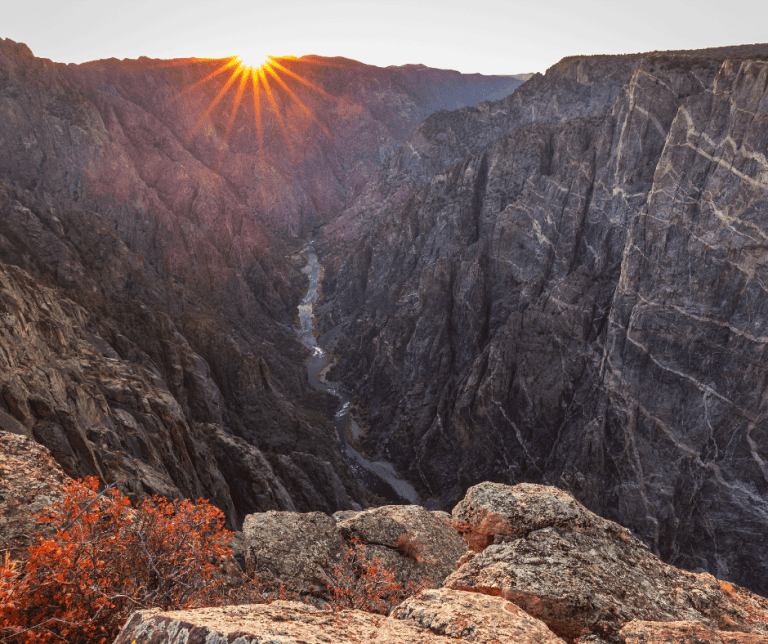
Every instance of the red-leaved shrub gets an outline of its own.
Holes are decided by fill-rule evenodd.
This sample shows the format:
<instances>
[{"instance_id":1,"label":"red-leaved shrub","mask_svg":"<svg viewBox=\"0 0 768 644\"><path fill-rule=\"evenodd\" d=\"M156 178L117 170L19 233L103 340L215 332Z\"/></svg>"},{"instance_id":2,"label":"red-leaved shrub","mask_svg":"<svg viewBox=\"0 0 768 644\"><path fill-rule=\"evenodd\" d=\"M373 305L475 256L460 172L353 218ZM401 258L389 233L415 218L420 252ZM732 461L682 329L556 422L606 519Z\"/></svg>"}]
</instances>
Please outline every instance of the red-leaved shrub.
<instances>
[{"instance_id":1,"label":"red-leaved shrub","mask_svg":"<svg viewBox=\"0 0 768 644\"><path fill-rule=\"evenodd\" d=\"M396 581L393 573L385 568L378 557L371 560L365 558L363 545L358 539L353 539L352 546L348 551L342 564L335 567L332 580L330 605L336 611L344 609L354 609L386 615L392 607L424 588L433 586L428 579L419 584L410 582L404 587Z\"/></svg>"},{"instance_id":2,"label":"red-leaved shrub","mask_svg":"<svg viewBox=\"0 0 768 644\"><path fill-rule=\"evenodd\" d=\"M38 520L52 524L54 535L29 548L29 557L22 565L12 562L7 554L0 570L0 641L4 644L106 644L113 641L128 616L135 610L153 608L168 610L299 598L295 591L282 587L265 589L256 577L241 575L234 583L226 584L217 565L232 554L226 545L233 535L224 529L223 513L203 499L170 501L158 496L132 508L128 499L117 490L98 491L98 480L92 477L82 481L72 481L66 486L64 499ZM383 567L379 559L366 560L362 543L354 541L342 565L336 568L329 593L331 606L336 610L351 608L384 614L395 604L430 584L407 584L405 588L395 581L393 573Z\"/></svg>"},{"instance_id":3,"label":"red-leaved shrub","mask_svg":"<svg viewBox=\"0 0 768 644\"><path fill-rule=\"evenodd\" d=\"M16 592L18 573L16 569L16 564L10 560L10 554L6 551L2 569L0 569L0 638L7 634L11 633L9 624L18 620L18 613Z\"/></svg>"},{"instance_id":4,"label":"red-leaved shrub","mask_svg":"<svg viewBox=\"0 0 768 644\"><path fill-rule=\"evenodd\" d=\"M7 560L0 581L0 624L5 624L4 641L23 644L57 642L105 644L112 641L129 614L135 610L153 607L167 609L187 607L200 602L210 592L215 568L212 561L230 554L226 545L229 534L223 527L224 518L221 512L204 501L169 501L159 497L144 502L133 510L127 498L116 489L97 495L98 479L69 482L62 501L40 520L54 524L55 535L29 549L29 558L19 572Z\"/></svg>"}]
</instances>

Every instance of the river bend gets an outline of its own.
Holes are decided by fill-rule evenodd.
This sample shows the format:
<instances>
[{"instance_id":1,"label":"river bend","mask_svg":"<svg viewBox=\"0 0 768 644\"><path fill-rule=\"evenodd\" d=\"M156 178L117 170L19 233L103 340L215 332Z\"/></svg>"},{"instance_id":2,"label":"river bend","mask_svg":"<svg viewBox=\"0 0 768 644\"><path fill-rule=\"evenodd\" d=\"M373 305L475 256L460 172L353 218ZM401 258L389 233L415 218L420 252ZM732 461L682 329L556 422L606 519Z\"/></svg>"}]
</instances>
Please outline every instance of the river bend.
<instances>
[{"instance_id":1,"label":"river bend","mask_svg":"<svg viewBox=\"0 0 768 644\"><path fill-rule=\"evenodd\" d=\"M356 436L359 429L349 413L353 397L333 382L326 380L328 353L318 344L315 334L314 319L314 307L319 298L319 290L323 275L322 268L314 251L314 240L310 240L302 251L308 262L302 270L309 277L309 290L299 305L299 314L300 326L296 333L301 342L312 352L307 365L307 371L309 382L315 389L327 391L339 398L339 405L334 416L334 422L340 441L341 450L358 482L366 489L394 504L419 504L419 495L412 485L398 477L394 467L391 463L381 460L371 462L346 442L347 428Z\"/></svg>"}]
</instances>

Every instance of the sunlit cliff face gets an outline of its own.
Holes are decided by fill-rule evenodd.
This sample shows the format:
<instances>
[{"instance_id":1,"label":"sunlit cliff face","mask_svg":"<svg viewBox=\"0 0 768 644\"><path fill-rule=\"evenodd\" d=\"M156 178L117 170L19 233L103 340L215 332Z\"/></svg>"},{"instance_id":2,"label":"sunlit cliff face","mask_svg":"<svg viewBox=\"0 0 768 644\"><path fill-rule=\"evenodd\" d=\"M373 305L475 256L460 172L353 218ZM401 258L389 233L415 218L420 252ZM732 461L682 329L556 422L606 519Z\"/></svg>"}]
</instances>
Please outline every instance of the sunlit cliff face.
<instances>
[{"instance_id":1,"label":"sunlit cliff face","mask_svg":"<svg viewBox=\"0 0 768 644\"><path fill-rule=\"evenodd\" d=\"M328 135L327 131L317 120L309 109L280 76L289 76L319 93L327 95L324 91L280 63L280 58L267 56L244 58L234 56L222 60L222 65L208 75L185 88L170 101L174 101L189 92L223 74L229 74L228 79L189 132L188 139L192 140L199 129L228 92L234 92L233 107L227 122L224 139L228 140L244 97L248 93L253 105L253 112L257 131L259 150L263 151L262 120L262 110L269 109L275 115L286 142L290 145L285 122L277 103L272 87L276 84Z\"/></svg>"}]
</instances>

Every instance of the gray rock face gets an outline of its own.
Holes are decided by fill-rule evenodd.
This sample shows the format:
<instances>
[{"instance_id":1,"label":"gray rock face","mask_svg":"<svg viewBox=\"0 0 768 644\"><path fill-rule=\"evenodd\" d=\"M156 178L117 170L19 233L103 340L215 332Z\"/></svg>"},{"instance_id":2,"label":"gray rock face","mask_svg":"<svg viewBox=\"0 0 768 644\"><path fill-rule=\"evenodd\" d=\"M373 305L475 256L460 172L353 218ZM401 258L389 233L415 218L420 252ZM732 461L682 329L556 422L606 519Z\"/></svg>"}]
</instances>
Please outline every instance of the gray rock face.
<instances>
[{"instance_id":1,"label":"gray rock face","mask_svg":"<svg viewBox=\"0 0 768 644\"><path fill-rule=\"evenodd\" d=\"M726 63L727 53L567 59L502 101L431 116L346 212L326 228L324 329L336 327L338 363L335 373L369 410L368 450L389 457L423 493L451 506L478 481L554 483L573 492L587 507L632 529L664 560L692 570L705 570L768 594L768 479L765 472L768 444L762 400L764 301L762 282L768 191L766 180L766 63L749 58L758 48Z\"/></svg>"}]
</instances>

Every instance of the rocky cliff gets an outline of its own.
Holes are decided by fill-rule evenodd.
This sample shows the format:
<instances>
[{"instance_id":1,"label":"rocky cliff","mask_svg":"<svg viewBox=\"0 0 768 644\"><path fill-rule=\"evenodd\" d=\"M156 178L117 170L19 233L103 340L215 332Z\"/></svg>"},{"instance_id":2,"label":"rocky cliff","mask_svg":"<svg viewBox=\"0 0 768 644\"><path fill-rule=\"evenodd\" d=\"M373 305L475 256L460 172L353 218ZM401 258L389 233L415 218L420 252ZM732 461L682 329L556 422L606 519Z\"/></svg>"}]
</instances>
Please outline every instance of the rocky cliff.
<instances>
[{"instance_id":1,"label":"rocky cliff","mask_svg":"<svg viewBox=\"0 0 768 644\"><path fill-rule=\"evenodd\" d=\"M368 451L388 456L428 496L449 507L479 480L544 482L566 488L591 509L632 529L664 560L690 570L704 570L768 594L768 439L764 392L768 366L762 354L766 343L765 234L768 229L768 66L763 45L724 51L565 59L506 99L429 117L348 210L325 229L326 264L337 272L327 281L323 323L341 359L335 372L359 398L369 426Z\"/></svg>"},{"instance_id":2,"label":"rocky cliff","mask_svg":"<svg viewBox=\"0 0 768 644\"><path fill-rule=\"evenodd\" d=\"M134 499L153 494L209 498L226 513L230 527L238 527L246 513L267 509L336 511L368 504L339 452L338 438L330 420L334 399L309 389L304 366L307 351L295 340L292 326L305 282L293 237L340 209L362 180L434 109L468 103L521 82L511 77L470 77L418 67L382 70L346 60L281 60L281 83L273 78L270 97L262 88L263 118L257 123L253 92L243 92L239 111L231 61L100 61L75 67L35 58L25 45L0 39L0 410L6 425L46 445L69 476L97 475L105 482L115 482Z\"/></svg>"}]
</instances>

